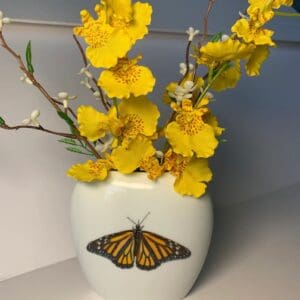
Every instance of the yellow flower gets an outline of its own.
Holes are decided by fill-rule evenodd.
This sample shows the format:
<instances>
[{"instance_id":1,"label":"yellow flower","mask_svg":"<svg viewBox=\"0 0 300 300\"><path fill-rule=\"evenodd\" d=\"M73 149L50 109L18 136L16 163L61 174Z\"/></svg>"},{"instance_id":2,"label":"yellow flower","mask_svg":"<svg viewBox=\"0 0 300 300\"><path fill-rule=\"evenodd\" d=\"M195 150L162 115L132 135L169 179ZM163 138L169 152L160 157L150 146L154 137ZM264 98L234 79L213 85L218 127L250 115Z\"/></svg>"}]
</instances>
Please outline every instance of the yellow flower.
<instances>
[{"instance_id":1,"label":"yellow flower","mask_svg":"<svg viewBox=\"0 0 300 300\"><path fill-rule=\"evenodd\" d=\"M209 64L213 62L218 62L234 60L247 58L255 48L253 45L240 42L240 41L229 38L229 39L225 41L215 42L210 42L208 43L200 49L200 55L198 63L203 63L203 59L205 58L205 64Z\"/></svg>"},{"instance_id":2,"label":"yellow flower","mask_svg":"<svg viewBox=\"0 0 300 300\"><path fill-rule=\"evenodd\" d=\"M212 177L212 173L208 165L207 159L199 158L193 158L187 165L180 177L176 179L174 186L175 191L183 195L189 195L198 198L204 194L207 186L207 182L211 181Z\"/></svg>"},{"instance_id":3,"label":"yellow flower","mask_svg":"<svg viewBox=\"0 0 300 300\"><path fill-rule=\"evenodd\" d=\"M91 106L81 106L78 108L77 115L79 126L79 130L81 135L88 138L91 141L95 141L105 136L105 135L108 130L108 117L104 114L96 110Z\"/></svg>"},{"instance_id":4,"label":"yellow flower","mask_svg":"<svg viewBox=\"0 0 300 300\"><path fill-rule=\"evenodd\" d=\"M268 6L272 8L277 9L281 7L279 6L291 6L293 4L293 0L248 0L248 1L250 5L259 6L263 5L264 6Z\"/></svg>"},{"instance_id":5,"label":"yellow flower","mask_svg":"<svg viewBox=\"0 0 300 300\"><path fill-rule=\"evenodd\" d=\"M113 150L111 155L111 159L113 163L117 170L124 174L129 174L133 172L140 167L142 162L145 157L150 157L154 155L156 151L153 146L151 141L147 138L142 136L139 136L133 140L128 144L122 145Z\"/></svg>"},{"instance_id":6,"label":"yellow flower","mask_svg":"<svg viewBox=\"0 0 300 300\"><path fill-rule=\"evenodd\" d=\"M214 129L203 121L203 116L208 110L204 108L198 108L194 109L191 100L184 100L182 103L182 107L181 111L179 111L175 121L169 123L165 131L165 135L170 144L175 152L184 156L192 157L195 153L197 157L202 157L206 158L212 156L218 144L216 137L215 139Z\"/></svg>"},{"instance_id":7,"label":"yellow flower","mask_svg":"<svg viewBox=\"0 0 300 300\"><path fill-rule=\"evenodd\" d=\"M220 127L219 128L219 123L215 115L213 115L211 111L208 111L204 116L203 120L204 118L205 123L209 124L214 130L215 136L219 136L222 135L225 130L224 128Z\"/></svg>"},{"instance_id":8,"label":"yellow flower","mask_svg":"<svg viewBox=\"0 0 300 300\"><path fill-rule=\"evenodd\" d=\"M166 170L170 171L172 175L176 176L176 180L174 186L175 191L183 195L188 195L193 196L197 198L201 196L205 193L207 185L206 183L212 179L212 173L208 165L207 159L199 158L186 158L169 150L165 155L165 161L164 165Z\"/></svg>"},{"instance_id":9,"label":"yellow flower","mask_svg":"<svg viewBox=\"0 0 300 300\"><path fill-rule=\"evenodd\" d=\"M169 96L170 92L172 94L174 94L176 89L178 85L178 83L176 82L170 82L166 87L166 89L163 96L163 102L167 104L170 104L172 101L171 97Z\"/></svg>"},{"instance_id":10,"label":"yellow flower","mask_svg":"<svg viewBox=\"0 0 300 300\"><path fill-rule=\"evenodd\" d=\"M261 66L263 63L268 57L270 52L268 46L257 46L256 48L250 57L246 65L246 71L249 76L256 76L260 75L260 72Z\"/></svg>"},{"instance_id":11,"label":"yellow flower","mask_svg":"<svg viewBox=\"0 0 300 300\"><path fill-rule=\"evenodd\" d=\"M212 84L211 88L218 92L229 88L234 88L237 84L241 77L240 62L239 60L236 60L234 64L226 70L220 74L216 80Z\"/></svg>"},{"instance_id":12,"label":"yellow flower","mask_svg":"<svg viewBox=\"0 0 300 300\"><path fill-rule=\"evenodd\" d=\"M101 2L103 2L107 10L108 21L111 26L118 29L123 31L130 39L133 45L138 39L142 39L148 32L147 26L151 23L152 8L150 4L146 3L137 2L132 5L130 0L105 0Z\"/></svg>"},{"instance_id":13,"label":"yellow flower","mask_svg":"<svg viewBox=\"0 0 300 300\"><path fill-rule=\"evenodd\" d=\"M142 161L140 166L142 170L146 171L148 174L148 178L151 180L155 180L159 178L164 172L164 168L161 164L160 166L159 160L155 157L153 156L151 157L145 157Z\"/></svg>"},{"instance_id":14,"label":"yellow flower","mask_svg":"<svg viewBox=\"0 0 300 300\"><path fill-rule=\"evenodd\" d=\"M81 11L81 15L83 26L74 28L74 34L83 37L88 45L89 45L86 50L86 56L90 61L93 66L101 68L109 68L114 66L117 64L118 58L124 57L130 49L132 44L130 38L121 31L113 27L106 23L106 14L104 10L98 7L97 11L98 15L98 19L94 20L87 10Z\"/></svg>"},{"instance_id":15,"label":"yellow flower","mask_svg":"<svg viewBox=\"0 0 300 300\"><path fill-rule=\"evenodd\" d=\"M257 45L266 45L275 46L275 44L272 40L271 37L273 36L274 32L270 30L266 29L260 28L255 27L251 20L241 19L234 24L232 28L232 32L236 33L238 37L243 38L243 40L247 43L252 43L252 42Z\"/></svg>"},{"instance_id":16,"label":"yellow flower","mask_svg":"<svg viewBox=\"0 0 300 300\"><path fill-rule=\"evenodd\" d=\"M100 75L98 83L105 91L110 98L114 98L115 97L120 99L129 98L132 93L136 97L150 93L153 89L155 84L155 79L151 71L146 67L137 65L137 62L141 59L141 55L136 58L132 59L124 58L119 60L118 64L114 67L108 70L103 71Z\"/></svg>"},{"instance_id":17,"label":"yellow flower","mask_svg":"<svg viewBox=\"0 0 300 300\"><path fill-rule=\"evenodd\" d=\"M156 105L151 102L145 96L141 96L136 98L132 97L124 100L119 104L118 108L119 114L119 118L123 121L122 135L127 138L135 138L139 134L141 134L149 137L153 135L156 131L157 122L160 115L159 111Z\"/></svg>"},{"instance_id":18,"label":"yellow flower","mask_svg":"<svg viewBox=\"0 0 300 300\"><path fill-rule=\"evenodd\" d=\"M112 167L111 163L108 161L104 159L100 159L95 162L94 162L90 160L83 164L77 164L71 167L68 172L68 176L72 177L77 180L85 182L100 181L101 181L107 178L108 172Z\"/></svg>"},{"instance_id":19,"label":"yellow flower","mask_svg":"<svg viewBox=\"0 0 300 300\"><path fill-rule=\"evenodd\" d=\"M271 7L270 3L261 1L261 2L255 5L250 5L247 10L247 12L250 18L251 18L251 22L256 26L254 27L260 27L262 26L273 18L275 14L273 10L272 9L272 5Z\"/></svg>"}]
</instances>

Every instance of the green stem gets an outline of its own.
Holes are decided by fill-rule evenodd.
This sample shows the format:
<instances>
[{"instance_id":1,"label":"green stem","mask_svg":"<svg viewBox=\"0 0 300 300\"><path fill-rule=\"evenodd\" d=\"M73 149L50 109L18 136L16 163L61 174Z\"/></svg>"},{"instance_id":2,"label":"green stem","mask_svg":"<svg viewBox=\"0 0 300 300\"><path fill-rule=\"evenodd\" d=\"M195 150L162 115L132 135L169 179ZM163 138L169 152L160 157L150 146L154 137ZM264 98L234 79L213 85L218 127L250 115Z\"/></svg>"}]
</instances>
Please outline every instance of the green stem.
<instances>
[{"instance_id":1,"label":"green stem","mask_svg":"<svg viewBox=\"0 0 300 300\"><path fill-rule=\"evenodd\" d=\"M300 17L300 13L296 13L280 12L275 12L276 17L277 16L288 17Z\"/></svg>"},{"instance_id":2,"label":"green stem","mask_svg":"<svg viewBox=\"0 0 300 300\"><path fill-rule=\"evenodd\" d=\"M213 77L208 83L206 87L203 91L199 97L196 101L195 107L197 108L201 101L205 96L209 90L216 79L228 68L229 64L228 62L227 62L220 66L220 67L216 74Z\"/></svg>"}]
</instances>

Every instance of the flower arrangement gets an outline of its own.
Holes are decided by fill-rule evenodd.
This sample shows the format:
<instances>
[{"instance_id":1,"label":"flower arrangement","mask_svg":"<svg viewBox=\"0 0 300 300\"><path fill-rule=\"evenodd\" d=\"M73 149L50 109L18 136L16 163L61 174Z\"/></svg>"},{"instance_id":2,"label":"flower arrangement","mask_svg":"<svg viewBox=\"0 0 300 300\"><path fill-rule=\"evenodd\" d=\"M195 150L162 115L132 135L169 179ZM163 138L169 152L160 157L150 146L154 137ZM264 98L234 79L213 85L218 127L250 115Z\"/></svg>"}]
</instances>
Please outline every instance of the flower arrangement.
<instances>
[{"instance_id":1,"label":"flower arrangement","mask_svg":"<svg viewBox=\"0 0 300 300\"><path fill-rule=\"evenodd\" d=\"M207 160L214 155L224 129L220 127L217 119L209 107L213 97L211 90L219 92L234 87L240 79L243 65L248 76L258 76L262 65L269 55L270 48L275 46L272 36L274 32L265 28L266 23L271 20L282 5L291 6L293 0L249 0L249 6L246 12L240 14L229 35L218 33L209 38L207 33L208 17L215 1L210 0L204 20L203 34L192 28L187 29L188 37L185 62L180 64L181 77L167 85L163 98L164 103L170 106L173 112L166 124L158 128L159 109L148 97L155 85L156 80L150 69L142 64L142 55L132 57L129 53L137 41L144 38L151 22L152 8L149 3L131 3L131 0L103 0L95 6L95 18L86 10L81 11L82 26L74 28L74 39L82 55L84 66L80 72L82 79L81 84L91 90L98 103L102 104L102 111L90 106L82 105L74 112L71 103L77 98L61 91L56 97L51 96L36 78L32 60L32 51L30 41L26 49L26 63L7 43L3 34L3 27L11 21L0 12L0 45L15 58L24 74L21 79L25 83L36 86L57 112L58 116L69 126L70 132L56 132L46 128L40 124L38 118L40 113L37 109L19 126L9 126L0 116L0 128L8 130L31 129L61 136L60 142L68 145L67 150L92 157L83 164L76 164L69 169L68 175L77 180L87 182L106 180L111 170L116 170L124 174L130 174L137 171L146 172L150 180L156 180L166 172L171 173L175 178L174 188L176 192L198 198L205 193L207 184L212 178L212 173ZM161 149L156 148L155 143L159 140L165 140L165 146ZM97 80L93 75L90 67L96 68L100 74ZM83 38L88 47L84 50L77 37Z\"/></svg>"}]
</instances>

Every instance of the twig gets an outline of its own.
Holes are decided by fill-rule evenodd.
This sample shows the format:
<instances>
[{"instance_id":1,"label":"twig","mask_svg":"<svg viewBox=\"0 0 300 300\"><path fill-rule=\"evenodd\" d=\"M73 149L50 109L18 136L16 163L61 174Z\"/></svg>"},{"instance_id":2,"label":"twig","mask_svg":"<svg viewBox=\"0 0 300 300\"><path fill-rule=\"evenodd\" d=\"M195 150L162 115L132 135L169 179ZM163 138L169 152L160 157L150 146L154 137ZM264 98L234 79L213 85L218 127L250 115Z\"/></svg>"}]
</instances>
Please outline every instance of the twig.
<instances>
[{"instance_id":1,"label":"twig","mask_svg":"<svg viewBox=\"0 0 300 300\"><path fill-rule=\"evenodd\" d=\"M8 130L12 130L27 129L31 129L45 132L51 134L60 136L68 138L76 139L77 138L75 135L67 133L57 132L47 129L41 126L37 127L37 126L26 125L10 126L6 124L2 125L1 124L0 128Z\"/></svg>"},{"instance_id":2,"label":"twig","mask_svg":"<svg viewBox=\"0 0 300 300\"><path fill-rule=\"evenodd\" d=\"M190 50L192 43L192 41L189 41L187 45L185 57L186 68L187 68L185 73L178 83L178 85L180 85L189 73L190 71Z\"/></svg>"},{"instance_id":3,"label":"twig","mask_svg":"<svg viewBox=\"0 0 300 300\"><path fill-rule=\"evenodd\" d=\"M7 43L3 35L3 31L0 31L0 46L1 46L5 49L15 58L19 65L19 67L27 76L31 81L35 87L39 90L50 103L57 112L63 112L63 111L58 104L50 95L41 84L40 84L32 73L28 71L20 55L17 54ZM78 132L76 136L78 140L83 140L94 155L97 158L101 158L100 154L97 151L93 145L84 137L80 135L78 130L76 126L74 125L75 132Z\"/></svg>"},{"instance_id":4,"label":"twig","mask_svg":"<svg viewBox=\"0 0 300 300\"><path fill-rule=\"evenodd\" d=\"M92 80L96 86L98 91L99 91L100 97L102 104L107 111L110 109L105 99L104 94L101 88L102 87L99 87L97 80L93 77L92 76ZM73 34L73 37L79 50L81 54L84 66L85 67L89 66L88 65L88 62L82 46L76 36L76 35ZM93 93L97 91L92 87L91 89Z\"/></svg>"},{"instance_id":5,"label":"twig","mask_svg":"<svg viewBox=\"0 0 300 300\"><path fill-rule=\"evenodd\" d=\"M201 41L202 44L204 42L208 34L208 22L209 16L215 3L215 0L209 0L208 8L207 9L206 13L204 17L204 26L203 33Z\"/></svg>"}]
</instances>

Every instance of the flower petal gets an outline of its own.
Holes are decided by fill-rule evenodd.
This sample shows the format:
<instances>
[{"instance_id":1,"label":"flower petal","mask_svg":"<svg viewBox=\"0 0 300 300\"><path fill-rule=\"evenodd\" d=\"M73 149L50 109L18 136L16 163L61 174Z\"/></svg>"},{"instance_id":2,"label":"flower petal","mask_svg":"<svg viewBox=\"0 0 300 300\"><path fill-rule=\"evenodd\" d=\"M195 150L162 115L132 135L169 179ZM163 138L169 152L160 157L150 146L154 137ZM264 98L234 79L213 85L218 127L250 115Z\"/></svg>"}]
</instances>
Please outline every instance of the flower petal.
<instances>
[{"instance_id":1,"label":"flower petal","mask_svg":"<svg viewBox=\"0 0 300 300\"><path fill-rule=\"evenodd\" d=\"M155 150L150 140L141 136L131 141L127 146L122 145L112 151L111 158L117 170L124 174L129 174L135 171L141 164L144 157L150 157L155 154Z\"/></svg>"}]
</instances>

